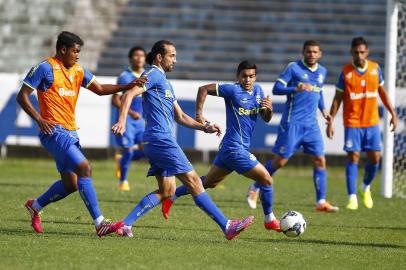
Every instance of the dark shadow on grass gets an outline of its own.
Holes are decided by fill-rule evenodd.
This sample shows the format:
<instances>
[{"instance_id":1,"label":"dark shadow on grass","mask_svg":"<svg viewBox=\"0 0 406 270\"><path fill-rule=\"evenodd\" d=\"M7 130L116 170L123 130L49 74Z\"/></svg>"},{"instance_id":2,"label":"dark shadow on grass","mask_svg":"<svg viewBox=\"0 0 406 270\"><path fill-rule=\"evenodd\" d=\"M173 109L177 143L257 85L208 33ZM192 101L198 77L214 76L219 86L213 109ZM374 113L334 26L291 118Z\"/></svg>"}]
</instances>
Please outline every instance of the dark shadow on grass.
<instances>
[{"instance_id":1,"label":"dark shadow on grass","mask_svg":"<svg viewBox=\"0 0 406 270\"><path fill-rule=\"evenodd\" d=\"M301 239L295 240L297 241L290 239L261 239L249 238L245 238L245 240L246 240L254 242L273 243L281 243L296 244L300 243L317 244L325 245L346 246L364 247L381 248L389 248L402 249L406 249L406 246L398 245L394 244L374 243L365 243L351 242L343 241L321 240Z\"/></svg>"},{"instance_id":2,"label":"dark shadow on grass","mask_svg":"<svg viewBox=\"0 0 406 270\"><path fill-rule=\"evenodd\" d=\"M406 231L406 227L399 227L381 226L351 226L345 225L341 226L337 225L328 225L329 227L342 228L360 229L364 229L381 230L385 230L402 231ZM312 223L312 226L319 227L324 227L327 225L315 224Z\"/></svg>"}]
</instances>

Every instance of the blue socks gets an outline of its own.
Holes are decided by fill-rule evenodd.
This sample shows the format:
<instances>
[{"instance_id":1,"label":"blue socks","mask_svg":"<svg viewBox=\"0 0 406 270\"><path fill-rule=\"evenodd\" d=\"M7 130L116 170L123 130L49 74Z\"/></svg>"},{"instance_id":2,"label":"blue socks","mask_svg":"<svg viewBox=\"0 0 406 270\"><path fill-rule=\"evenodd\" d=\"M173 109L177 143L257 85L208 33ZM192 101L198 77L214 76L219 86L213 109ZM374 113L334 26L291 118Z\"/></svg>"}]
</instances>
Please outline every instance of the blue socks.
<instances>
[{"instance_id":1,"label":"blue socks","mask_svg":"<svg viewBox=\"0 0 406 270\"><path fill-rule=\"evenodd\" d=\"M220 226L224 233L228 222L228 220L220 210L214 203L206 192L203 192L193 197L195 204L199 207L208 215Z\"/></svg>"},{"instance_id":2,"label":"blue socks","mask_svg":"<svg viewBox=\"0 0 406 270\"><path fill-rule=\"evenodd\" d=\"M130 213L124 220L124 222L126 226L132 226L133 223L138 219L143 216L150 210L160 203L160 199L156 196L155 192L151 192L142 199Z\"/></svg>"},{"instance_id":3,"label":"blue socks","mask_svg":"<svg viewBox=\"0 0 406 270\"><path fill-rule=\"evenodd\" d=\"M271 176L275 175L274 174L277 170L278 169L274 169L272 165L272 161L271 160L267 162L266 161L265 167L268 171Z\"/></svg>"},{"instance_id":4,"label":"blue socks","mask_svg":"<svg viewBox=\"0 0 406 270\"><path fill-rule=\"evenodd\" d=\"M346 177L347 189L348 195L354 195L356 194L356 190L358 174L358 164L350 162L347 162L346 167Z\"/></svg>"},{"instance_id":5,"label":"blue socks","mask_svg":"<svg viewBox=\"0 0 406 270\"><path fill-rule=\"evenodd\" d=\"M78 190L89 212L93 219L94 220L101 216L101 212L98 206L98 202L95 190L92 183L92 179L90 177L84 178L86 177L78 177L77 186L78 184Z\"/></svg>"},{"instance_id":6,"label":"blue socks","mask_svg":"<svg viewBox=\"0 0 406 270\"><path fill-rule=\"evenodd\" d=\"M132 150L124 149L122 152L122 156L120 160L120 165L121 175L120 180L121 182L127 179L129 167L132 160L133 154L134 153Z\"/></svg>"},{"instance_id":7,"label":"blue socks","mask_svg":"<svg viewBox=\"0 0 406 270\"><path fill-rule=\"evenodd\" d=\"M365 169L363 181L363 183L365 186L369 186L372 182L376 175L379 169L379 163L375 164L372 164L368 161L367 161L364 169Z\"/></svg>"},{"instance_id":8,"label":"blue socks","mask_svg":"<svg viewBox=\"0 0 406 270\"><path fill-rule=\"evenodd\" d=\"M141 150L134 150L132 156L132 160L139 160L145 157L145 155L143 151Z\"/></svg>"},{"instance_id":9,"label":"blue socks","mask_svg":"<svg viewBox=\"0 0 406 270\"><path fill-rule=\"evenodd\" d=\"M316 198L317 202L320 202L320 200L325 200L326 198L327 180L327 176L326 169L314 168L313 173L313 179L316 192Z\"/></svg>"},{"instance_id":10,"label":"blue socks","mask_svg":"<svg viewBox=\"0 0 406 270\"><path fill-rule=\"evenodd\" d=\"M257 184L260 188L260 196L261 202L263 209L264 215L266 216L272 213L273 211L272 206L273 208L273 186L271 185L263 185Z\"/></svg>"},{"instance_id":11,"label":"blue socks","mask_svg":"<svg viewBox=\"0 0 406 270\"><path fill-rule=\"evenodd\" d=\"M38 204L43 208L44 207L51 203L58 201L64 198L70 194L66 190L62 181L61 180L57 180L56 182L52 184L46 192L39 197L37 199Z\"/></svg>"},{"instance_id":12,"label":"blue socks","mask_svg":"<svg viewBox=\"0 0 406 270\"><path fill-rule=\"evenodd\" d=\"M177 187L175 193L175 195L171 197L171 200L174 201L178 198L182 196L188 195L189 193L189 192L186 186L182 185L182 186ZM201 176L200 178L202 182L202 184L203 184L205 177L206 176Z\"/></svg>"}]
</instances>

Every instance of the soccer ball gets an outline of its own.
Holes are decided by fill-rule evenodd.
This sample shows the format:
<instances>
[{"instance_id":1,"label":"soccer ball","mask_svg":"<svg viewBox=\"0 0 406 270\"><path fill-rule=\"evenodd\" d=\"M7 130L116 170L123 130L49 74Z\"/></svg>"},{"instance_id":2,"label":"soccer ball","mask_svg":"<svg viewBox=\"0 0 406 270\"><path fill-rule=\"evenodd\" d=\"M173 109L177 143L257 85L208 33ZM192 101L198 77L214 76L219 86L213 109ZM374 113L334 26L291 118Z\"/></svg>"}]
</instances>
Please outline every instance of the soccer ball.
<instances>
[{"instance_id":1,"label":"soccer ball","mask_svg":"<svg viewBox=\"0 0 406 270\"><path fill-rule=\"evenodd\" d=\"M282 231L286 236L291 237L296 237L304 233L304 232L306 228L306 222L302 215L298 212L294 211L289 211L283 215L280 221L281 223L281 227Z\"/></svg>"}]
</instances>

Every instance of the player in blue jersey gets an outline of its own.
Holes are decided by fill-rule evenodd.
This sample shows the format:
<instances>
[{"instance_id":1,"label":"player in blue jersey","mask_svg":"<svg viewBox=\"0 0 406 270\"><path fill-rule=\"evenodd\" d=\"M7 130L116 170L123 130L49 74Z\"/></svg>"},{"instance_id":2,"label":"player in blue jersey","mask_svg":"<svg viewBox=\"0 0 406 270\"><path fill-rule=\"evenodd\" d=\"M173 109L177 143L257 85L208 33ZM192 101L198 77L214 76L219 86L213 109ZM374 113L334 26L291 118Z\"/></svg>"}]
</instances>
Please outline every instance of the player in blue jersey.
<instances>
[{"instance_id":1,"label":"player in blue jersey","mask_svg":"<svg viewBox=\"0 0 406 270\"><path fill-rule=\"evenodd\" d=\"M325 108L322 90L326 76L327 70L322 66L318 62L322 55L321 47L319 43L313 40L304 41L303 48L303 59L290 63L282 73L276 82L273 89L273 94L278 95L287 95L287 100L278 131L277 139L273 148L273 152L275 156L272 160L267 162L265 166L271 175L272 175L280 168L286 165L290 157L302 146L304 153L312 155L314 164L313 177L314 184L316 191L316 211L323 212L334 212L338 211L338 207L332 205L326 200L327 178L323 139L318 124L316 115L319 108L324 118L329 121L330 117ZM259 189L254 183L250 188L247 196L247 200L251 208L255 208Z\"/></svg>"},{"instance_id":2,"label":"player in blue jersey","mask_svg":"<svg viewBox=\"0 0 406 270\"><path fill-rule=\"evenodd\" d=\"M116 175L119 180L118 188L123 191L129 191L130 189L129 183L127 179L129 167L132 160L138 160L144 157L144 154L142 148L142 138L145 127L145 122L142 116L142 100L141 96L133 98L128 114L126 125L126 130L122 136L116 136L116 142L121 148L121 155L116 155ZM146 51L141 47L135 46L130 49L128 55L130 66L120 74L117 83L121 85L124 85L139 78L144 70ZM115 107L119 108L121 104L121 96L123 92L112 95L112 103Z\"/></svg>"},{"instance_id":3,"label":"player in blue jersey","mask_svg":"<svg viewBox=\"0 0 406 270\"><path fill-rule=\"evenodd\" d=\"M223 98L226 106L226 133L220 144L219 151L214 161L212 166L206 176L202 178L204 188L214 188L228 175L234 171L250 179L254 180L261 190L261 200L265 217L264 225L266 229L273 230L280 232L280 222L275 217L272 210L273 202L273 195L272 178L264 166L258 162L255 156L249 152L250 143L252 134L259 114L265 122L269 122L272 117L272 103L268 96L265 98L264 93L260 85L255 83L256 80L257 68L255 64L249 61L242 61L237 68L237 76L238 82L230 84L209 84L199 87L198 94L196 100L196 120L202 123L206 123L207 121L202 114L204 103L207 95L217 96ZM189 194L186 186L181 186L176 189L175 195L163 202L162 207L162 211L165 218L168 218L169 210L175 200L179 197Z\"/></svg>"},{"instance_id":4,"label":"player in blue jersey","mask_svg":"<svg viewBox=\"0 0 406 270\"><path fill-rule=\"evenodd\" d=\"M176 61L176 48L170 41L162 40L155 43L147 57L146 62L152 66L144 72L142 76L147 78L147 82L143 88L137 86L123 95L120 111L119 120L112 128L113 132L117 134L124 134L127 115L133 97L143 94L143 108L146 121L146 127L143 138L144 152L151 166L147 175L156 177L158 184L158 190L149 193L141 200L124 220L124 225L119 232L121 236L132 237L132 224L163 200L172 196L176 188L175 176L188 188L196 204L220 226L228 240L234 239L237 235L248 227L252 222L254 217L250 216L242 220L230 220L218 209L204 189L198 176L177 142L173 135L175 121L179 124L208 133L214 133L221 134L221 130L217 125L203 124L196 121L183 112L177 101L171 84L166 77L166 73L172 71Z\"/></svg>"},{"instance_id":5,"label":"player in blue jersey","mask_svg":"<svg viewBox=\"0 0 406 270\"><path fill-rule=\"evenodd\" d=\"M122 222L112 222L104 218L99 208L96 193L93 186L91 165L81 151L75 118L75 109L81 86L99 95L106 95L115 93L123 89L131 89L135 83L130 83L126 85L117 85L99 84L91 73L77 64L83 41L75 34L65 31L59 34L56 44L56 54L32 68L23 81L23 84L17 96L17 101L21 106L37 123L40 129L39 136L41 143L54 159L61 178L53 183L46 192L35 199L29 199L25 205L31 217L31 224L36 233L43 233L40 212L48 205L63 199L76 191L79 192L94 222L97 235L102 236L113 232L122 226ZM38 113L30 101L29 96L35 89L38 99L40 112Z\"/></svg>"}]
</instances>

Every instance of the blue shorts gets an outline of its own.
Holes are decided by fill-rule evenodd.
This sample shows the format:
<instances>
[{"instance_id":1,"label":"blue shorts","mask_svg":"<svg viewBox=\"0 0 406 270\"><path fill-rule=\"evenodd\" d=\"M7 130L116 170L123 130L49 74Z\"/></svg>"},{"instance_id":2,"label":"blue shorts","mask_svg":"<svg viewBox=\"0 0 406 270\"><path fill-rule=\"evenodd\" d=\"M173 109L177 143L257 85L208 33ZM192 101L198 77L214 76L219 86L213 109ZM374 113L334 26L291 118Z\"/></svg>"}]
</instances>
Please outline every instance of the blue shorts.
<instances>
[{"instance_id":1,"label":"blue shorts","mask_svg":"<svg viewBox=\"0 0 406 270\"><path fill-rule=\"evenodd\" d=\"M259 163L254 155L245 149L241 148L242 149L220 149L213 162L216 166L229 171L235 171L240 174L244 174L244 173L249 171L253 168Z\"/></svg>"},{"instance_id":2,"label":"blue shorts","mask_svg":"<svg viewBox=\"0 0 406 270\"><path fill-rule=\"evenodd\" d=\"M379 125L363 128L357 128L345 127L345 136L344 151L349 152L372 151L381 151L381 137Z\"/></svg>"},{"instance_id":3,"label":"blue shorts","mask_svg":"<svg viewBox=\"0 0 406 270\"><path fill-rule=\"evenodd\" d=\"M126 126L126 130L123 136L116 136L116 143L121 147L125 148L129 148L135 145L142 143L142 139L145 128L144 120L137 120L135 121L127 120Z\"/></svg>"},{"instance_id":4,"label":"blue shorts","mask_svg":"<svg viewBox=\"0 0 406 270\"><path fill-rule=\"evenodd\" d=\"M146 176L160 176L169 177L188 172L192 171L193 167L180 147L176 142L175 138L163 138L163 139L144 142L144 152L149 161L151 166Z\"/></svg>"},{"instance_id":5,"label":"blue shorts","mask_svg":"<svg viewBox=\"0 0 406 270\"><path fill-rule=\"evenodd\" d=\"M86 159L80 149L81 149L78 136L76 131L67 130L62 127L58 125L54 129L53 134L49 135L40 132L39 136L41 143L47 151L51 154L55 161L57 169L60 173L70 172L74 171L77 166Z\"/></svg>"},{"instance_id":6,"label":"blue shorts","mask_svg":"<svg viewBox=\"0 0 406 270\"><path fill-rule=\"evenodd\" d=\"M303 125L292 123L287 124L280 124L276 141L272 151L276 154L282 157L287 159L291 157L300 147L303 147L303 152L317 157L325 155L324 150L324 145L323 140L320 129L317 123L310 125Z\"/></svg>"}]
</instances>

